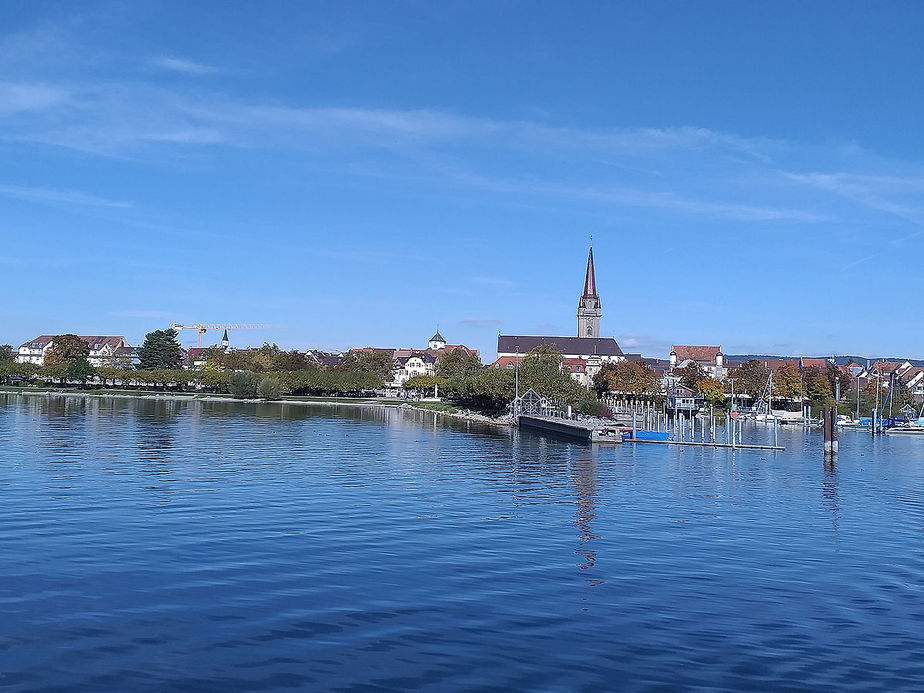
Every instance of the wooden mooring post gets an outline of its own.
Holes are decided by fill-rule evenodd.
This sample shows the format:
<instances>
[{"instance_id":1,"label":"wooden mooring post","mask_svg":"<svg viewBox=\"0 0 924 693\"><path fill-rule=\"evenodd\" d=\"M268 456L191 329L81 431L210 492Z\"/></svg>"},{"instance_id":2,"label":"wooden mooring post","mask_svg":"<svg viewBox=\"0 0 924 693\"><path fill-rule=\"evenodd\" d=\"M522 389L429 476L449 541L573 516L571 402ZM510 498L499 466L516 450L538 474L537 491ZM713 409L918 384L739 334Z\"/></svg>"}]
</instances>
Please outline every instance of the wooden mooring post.
<instances>
[{"instance_id":1,"label":"wooden mooring post","mask_svg":"<svg viewBox=\"0 0 924 693\"><path fill-rule=\"evenodd\" d=\"M824 445L824 456L828 458L835 457L838 453L837 424L837 417L836 408L832 407L826 407L823 411Z\"/></svg>"}]
</instances>

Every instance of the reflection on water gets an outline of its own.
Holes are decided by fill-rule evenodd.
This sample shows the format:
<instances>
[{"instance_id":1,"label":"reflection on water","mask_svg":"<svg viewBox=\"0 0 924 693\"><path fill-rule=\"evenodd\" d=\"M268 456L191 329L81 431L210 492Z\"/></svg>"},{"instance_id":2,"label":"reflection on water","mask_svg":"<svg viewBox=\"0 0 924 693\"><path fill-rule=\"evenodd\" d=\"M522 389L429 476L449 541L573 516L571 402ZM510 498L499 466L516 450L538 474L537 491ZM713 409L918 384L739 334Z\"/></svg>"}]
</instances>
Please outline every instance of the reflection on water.
<instances>
[{"instance_id":1,"label":"reflection on water","mask_svg":"<svg viewBox=\"0 0 924 693\"><path fill-rule=\"evenodd\" d=\"M582 457L576 461L575 467L574 480L577 498L577 509L575 523L579 530L579 535L581 546L577 551L585 560L579 566L583 570L593 567L596 557L596 552L587 543L596 538L591 529L591 522L596 516L594 512L596 493L596 475L595 471L596 463L593 457L586 458Z\"/></svg>"},{"instance_id":2,"label":"reflection on water","mask_svg":"<svg viewBox=\"0 0 924 693\"><path fill-rule=\"evenodd\" d=\"M593 447L396 408L47 396L0 395L0 690L301 690L429 688L433 690L802 689L920 690L924 685L924 439L843 435L837 463L825 465L817 433L781 430L782 453L648 446ZM754 443L770 433L754 426L744 433Z\"/></svg>"}]
</instances>

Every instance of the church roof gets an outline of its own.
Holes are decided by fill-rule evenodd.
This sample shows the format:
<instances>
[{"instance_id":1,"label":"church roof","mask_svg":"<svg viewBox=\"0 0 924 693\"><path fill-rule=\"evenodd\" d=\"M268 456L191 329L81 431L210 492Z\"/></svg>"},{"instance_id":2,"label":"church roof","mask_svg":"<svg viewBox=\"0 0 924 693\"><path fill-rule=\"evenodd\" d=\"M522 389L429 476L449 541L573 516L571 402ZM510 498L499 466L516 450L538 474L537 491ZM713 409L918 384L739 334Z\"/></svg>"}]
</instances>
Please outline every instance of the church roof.
<instances>
[{"instance_id":1,"label":"church roof","mask_svg":"<svg viewBox=\"0 0 924 693\"><path fill-rule=\"evenodd\" d=\"M622 351L615 339L611 338L577 337L498 335L498 354L505 354L514 353L518 350L522 355L540 345L547 344L552 345L563 354L614 356L623 356Z\"/></svg>"},{"instance_id":2,"label":"church roof","mask_svg":"<svg viewBox=\"0 0 924 693\"><path fill-rule=\"evenodd\" d=\"M438 330L437 331L434 335L429 341L434 342L434 341L443 342L447 341L444 339Z\"/></svg>"},{"instance_id":3,"label":"church roof","mask_svg":"<svg viewBox=\"0 0 924 693\"><path fill-rule=\"evenodd\" d=\"M583 294L583 297L597 297L595 282L595 275L592 245L589 250Z\"/></svg>"}]
</instances>

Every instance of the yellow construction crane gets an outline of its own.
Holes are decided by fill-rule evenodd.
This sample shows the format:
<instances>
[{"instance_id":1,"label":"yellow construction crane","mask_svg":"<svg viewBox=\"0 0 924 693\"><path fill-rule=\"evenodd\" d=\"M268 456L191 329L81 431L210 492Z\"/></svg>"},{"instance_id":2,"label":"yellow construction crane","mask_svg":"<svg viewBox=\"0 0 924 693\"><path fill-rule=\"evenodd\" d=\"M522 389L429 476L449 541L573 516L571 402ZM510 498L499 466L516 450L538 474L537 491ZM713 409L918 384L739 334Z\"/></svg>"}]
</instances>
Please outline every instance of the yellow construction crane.
<instances>
[{"instance_id":1,"label":"yellow construction crane","mask_svg":"<svg viewBox=\"0 0 924 693\"><path fill-rule=\"evenodd\" d=\"M279 325L249 324L199 324L193 325L171 324L171 327L179 330L190 329L197 330L198 336L198 346L202 347L202 335L209 330L231 330L254 329L284 329L285 326Z\"/></svg>"}]
</instances>

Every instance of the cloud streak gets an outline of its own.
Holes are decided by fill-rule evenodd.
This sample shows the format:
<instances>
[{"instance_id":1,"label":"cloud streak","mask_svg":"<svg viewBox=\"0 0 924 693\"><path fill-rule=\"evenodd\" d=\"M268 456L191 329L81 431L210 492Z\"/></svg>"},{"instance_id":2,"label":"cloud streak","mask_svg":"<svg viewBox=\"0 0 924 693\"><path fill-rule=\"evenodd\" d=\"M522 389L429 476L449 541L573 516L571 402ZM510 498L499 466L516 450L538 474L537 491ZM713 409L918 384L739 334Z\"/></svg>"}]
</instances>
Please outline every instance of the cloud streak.
<instances>
[{"instance_id":1,"label":"cloud streak","mask_svg":"<svg viewBox=\"0 0 924 693\"><path fill-rule=\"evenodd\" d=\"M441 182L506 196L559 199L613 208L658 210L679 217L700 217L759 223L817 224L838 220L822 196L837 196L918 225L924 224L924 210L912 201L895 198L924 190L924 175L909 178L801 172L778 165L777 159L805 157L795 144L762 138L746 138L696 127L650 128L571 128L524 120L503 120L461 115L440 110L309 106L253 101L200 90L169 89L142 83L49 84L0 82L0 139L54 145L98 155L144 159L153 152L156 159L217 146L248 150L302 152L356 174L393 179L413 172L425 184ZM171 55L155 60L161 69L194 75L211 74L216 68ZM810 196L792 194L793 188L814 191ZM126 205L109 200L110 207Z\"/></svg>"},{"instance_id":2,"label":"cloud streak","mask_svg":"<svg viewBox=\"0 0 924 693\"><path fill-rule=\"evenodd\" d=\"M152 65L158 68L169 71L195 76L203 76L218 73L219 69L215 67L191 60L170 56L162 56L152 60Z\"/></svg>"},{"instance_id":3,"label":"cloud streak","mask_svg":"<svg viewBox=\"0 0 924 693\"><path fill-rule=\"evenodd\" d=\"M115 200L75 190L55 189L50 188L0 184L0 195L30 202L46 203L122 209L133 207L132 203L128 201Z\"/></svg>"}]
</instances>

